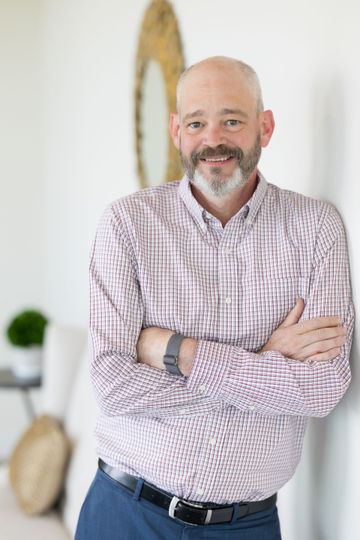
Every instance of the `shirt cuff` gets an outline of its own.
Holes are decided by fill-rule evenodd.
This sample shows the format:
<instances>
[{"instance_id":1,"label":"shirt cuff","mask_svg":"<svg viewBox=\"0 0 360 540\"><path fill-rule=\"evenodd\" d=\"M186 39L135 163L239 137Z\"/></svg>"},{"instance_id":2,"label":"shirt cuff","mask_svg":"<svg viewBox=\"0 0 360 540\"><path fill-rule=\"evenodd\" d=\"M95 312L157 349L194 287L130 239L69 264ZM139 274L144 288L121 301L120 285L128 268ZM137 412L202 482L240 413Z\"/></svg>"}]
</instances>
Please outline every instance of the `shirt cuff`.
<instances>
[{"instance_id":1,"label":"shirt cuff","mask_svg":"<svg viewBox=\"0 0 360 540\"><path fill-rule=\"evenodd\" d=\"M233 352L233 347L229 345L209 341L199 340L195 355L193 366L189 377L187 383L188 390L194 393L218 397L221 393L222 388L230 369L231 359Z\"/></svg>"}]
</instances>

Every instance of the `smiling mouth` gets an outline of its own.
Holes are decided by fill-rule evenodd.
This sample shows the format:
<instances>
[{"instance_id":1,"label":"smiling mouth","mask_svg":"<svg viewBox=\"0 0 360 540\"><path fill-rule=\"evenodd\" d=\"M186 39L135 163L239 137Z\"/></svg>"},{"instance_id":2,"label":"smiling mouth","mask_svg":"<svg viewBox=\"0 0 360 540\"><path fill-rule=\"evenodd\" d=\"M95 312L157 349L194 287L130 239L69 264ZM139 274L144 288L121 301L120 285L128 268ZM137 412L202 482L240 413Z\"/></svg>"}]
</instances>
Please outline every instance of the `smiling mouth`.
<instances>
[{"instance_id":1,"label":"smiling mouth","mask_svg":"<svg viewBox=\"0 0 360 540\"><path fill-rule=\"evenodd\" d=\"M229 155L229 156L210 157L206 158L200 158L200 161L211 164L215 164L216 165L220 164L225 163L231 160L234 156Z\"/></svg>"}]
</instances>

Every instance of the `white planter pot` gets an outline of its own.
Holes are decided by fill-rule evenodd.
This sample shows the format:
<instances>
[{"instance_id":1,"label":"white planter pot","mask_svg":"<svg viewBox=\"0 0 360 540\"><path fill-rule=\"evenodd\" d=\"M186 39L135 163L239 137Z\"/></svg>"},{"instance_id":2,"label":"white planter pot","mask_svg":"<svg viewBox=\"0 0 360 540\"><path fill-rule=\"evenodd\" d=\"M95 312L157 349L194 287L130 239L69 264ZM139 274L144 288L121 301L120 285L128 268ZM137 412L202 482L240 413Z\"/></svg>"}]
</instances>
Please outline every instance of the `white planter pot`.
<instances>
[{"instance_id":1,"label":"white planter pot","mask_svg":"<svg viewBox=\"0 0 360 540\"><path fill-rule=\"evenodd\" d=\"M13 355L11 368L15 376L20 379L33 379L41 376L42 364L42 346L32 346L30 347L13 347L12 354Z\"/></svg>"}]
</instances>

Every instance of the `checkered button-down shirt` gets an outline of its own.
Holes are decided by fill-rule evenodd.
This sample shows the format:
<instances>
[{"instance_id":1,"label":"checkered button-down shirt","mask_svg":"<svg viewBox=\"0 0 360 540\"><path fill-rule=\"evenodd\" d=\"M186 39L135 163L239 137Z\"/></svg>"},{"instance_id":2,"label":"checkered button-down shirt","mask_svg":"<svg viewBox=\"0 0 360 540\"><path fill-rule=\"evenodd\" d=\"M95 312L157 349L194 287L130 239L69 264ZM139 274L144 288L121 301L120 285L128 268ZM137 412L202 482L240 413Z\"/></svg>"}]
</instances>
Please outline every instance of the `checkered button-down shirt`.
<instances>
[{"instance_id":1,"label":"checkered button-down shirt","mask_svg":"<svg viewBox=\"0 0 360 540\"><path fill-rule=\"evenodd\" d=\"M93 348L91 374L101 411L96 430L99 456L106 462L140 477L168 492L188 500L220 503L261 500L276 492L292 475L299 460L307 417L327 415L341 398L350 382L349 357L354 317L350 288L347 250L342 222L332 206L268 184L260 174L257 188L248 203L222 228L220 222L201 207L193 196L187 179L140 191L117 201L108 207L101 220L93 247L90 272L91 278L90 325ZM304 298L306 306L301 319L330 315L340 316L348 331L348 339L339 356L329 362L295 361L273 351L258 353L295 304L298 297ZM137 362L136 345L141 329L152 326L167 328L199 341L190 377L179 377Z\"/></svg>"}]
</instances>

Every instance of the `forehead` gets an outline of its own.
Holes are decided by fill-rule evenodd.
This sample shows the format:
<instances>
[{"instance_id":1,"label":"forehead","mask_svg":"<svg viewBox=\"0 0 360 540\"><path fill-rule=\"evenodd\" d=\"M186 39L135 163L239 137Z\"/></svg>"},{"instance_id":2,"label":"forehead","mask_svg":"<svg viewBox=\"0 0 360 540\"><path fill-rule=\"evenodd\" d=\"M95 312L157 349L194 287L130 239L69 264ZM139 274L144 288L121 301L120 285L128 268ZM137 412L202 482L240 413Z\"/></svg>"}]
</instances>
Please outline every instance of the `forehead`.
<instances>
[{"instance_id":1,"label":"forehead","mask_svg":"<svg viewBox=\"0 0 360 540\"><path fill-rule=\"evenodd\" d=\"M207 112L217 112L227 109L231 110L238 109L245 111L249 115L255 112L256 105L254 96L247 81L244 76L238 68L227 69L210 67L202 67L190 71L184 79L181 89L179 104L180 112L181 116L192 113L193 111L200 110Z\"/></svg>"}]
</instances>

